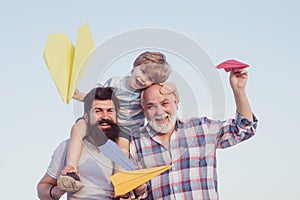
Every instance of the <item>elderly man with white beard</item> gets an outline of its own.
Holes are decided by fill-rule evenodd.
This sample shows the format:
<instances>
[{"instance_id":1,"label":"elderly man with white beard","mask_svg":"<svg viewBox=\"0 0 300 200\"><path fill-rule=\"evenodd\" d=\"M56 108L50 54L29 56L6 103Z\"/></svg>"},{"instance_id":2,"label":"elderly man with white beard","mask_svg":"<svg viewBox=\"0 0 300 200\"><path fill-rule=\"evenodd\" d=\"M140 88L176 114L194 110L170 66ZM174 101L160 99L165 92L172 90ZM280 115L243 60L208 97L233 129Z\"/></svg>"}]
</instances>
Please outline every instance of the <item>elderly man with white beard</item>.
<instances>
[{"instance_id":1,"label":"elderly man with white beard","mask_svg":"<svg viewBox=\"0 0 300 200\"><path fill-rule=\"evenodd\" d=\"M183 121L177 118L177 113L179 98L176 88L171 92L165 93L162 89L162 84L155 84L143 91L141 99L141 104L148 123L146 126L132 133L132 140L130 146L130 153L132 158L136 163L144 168L148 168L166 165L173 165L169 170L155 177L148 182L148 199L173 199L188 200L195 199L200 200L219 199L217 183L216 162L216 148L226 148L232 146L248 139L254 135L257 125L257 119L253 114L247 98L245 88L248 75L247 71L243 69L237 72L231 72L230 77L230 82L236 102L236 118L223 121L212 120L205 117L196 117Z\"/></svg>"}]
</instances>

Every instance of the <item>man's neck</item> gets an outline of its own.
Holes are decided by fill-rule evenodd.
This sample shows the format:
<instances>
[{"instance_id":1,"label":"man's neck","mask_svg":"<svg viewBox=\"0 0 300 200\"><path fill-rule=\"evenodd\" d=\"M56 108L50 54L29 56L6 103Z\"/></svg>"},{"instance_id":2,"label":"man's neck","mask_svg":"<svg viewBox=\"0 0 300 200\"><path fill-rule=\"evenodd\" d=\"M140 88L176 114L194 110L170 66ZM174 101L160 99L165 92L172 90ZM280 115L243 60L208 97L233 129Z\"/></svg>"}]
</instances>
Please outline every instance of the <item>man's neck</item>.
<instances>
[{"instance_id":1,"label":"man's neck","mask_svg":"<svg viewBox=\"0 0 300 200\"><path fill-rule=\"evenodd\" d=\"M170 140L171 136L175 129L175 125L168 133L158 133L157 135L164 146L168 149L169 149Z\"/></svg>"}]
</instances>

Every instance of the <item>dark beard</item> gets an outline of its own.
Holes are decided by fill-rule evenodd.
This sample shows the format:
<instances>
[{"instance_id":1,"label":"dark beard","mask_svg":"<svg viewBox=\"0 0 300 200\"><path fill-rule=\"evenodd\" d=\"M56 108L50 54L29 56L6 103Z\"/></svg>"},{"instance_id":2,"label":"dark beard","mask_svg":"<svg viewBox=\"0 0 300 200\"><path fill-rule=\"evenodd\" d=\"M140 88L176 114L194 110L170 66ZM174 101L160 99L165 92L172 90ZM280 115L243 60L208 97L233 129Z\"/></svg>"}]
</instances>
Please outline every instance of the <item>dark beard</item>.
<instances>
[{"instance_id":1,"label":"dark beard","mask_svg":"<svg viewBox=\"0 0 300 200\"><path fill-rule=\"evenodd\" d=\"M119 136L120 129L118 125L110 120L107 120L103 119L99 121L98 122L98 123L92 125L89 121L88 124L88 135L91 132L95 131L95 129L99 129L100 128L99 125L101 125L103 123L107 123L110 127L111 128L103 129L101 130L104 132L105 136L104 135L102 136L105 141L108 139L106 138L110 139L115 142L118 140Z\"/></svg>"}]
</instances>

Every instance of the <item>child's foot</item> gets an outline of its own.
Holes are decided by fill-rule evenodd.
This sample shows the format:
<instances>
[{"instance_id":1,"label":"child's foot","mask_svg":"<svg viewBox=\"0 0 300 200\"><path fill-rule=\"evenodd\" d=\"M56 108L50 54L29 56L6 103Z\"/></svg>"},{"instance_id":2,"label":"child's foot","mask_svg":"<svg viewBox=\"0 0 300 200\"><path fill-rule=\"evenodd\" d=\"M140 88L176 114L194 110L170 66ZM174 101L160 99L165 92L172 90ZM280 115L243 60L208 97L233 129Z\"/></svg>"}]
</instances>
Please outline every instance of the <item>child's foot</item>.
<instances>
[{"instance_id":1,"label":"child's foot","mask_svg":"<svg viewBox=\"0 0 300 200\"><path fill-rule=\"evenodd\" d=\"M79 176L74 172L70 172L72 173L68 173L60 175L57 181L57 186L62 190L71 192L75 192L79 190L83 187L83 185L80 180Z\"/></svg>"}]
</instances>

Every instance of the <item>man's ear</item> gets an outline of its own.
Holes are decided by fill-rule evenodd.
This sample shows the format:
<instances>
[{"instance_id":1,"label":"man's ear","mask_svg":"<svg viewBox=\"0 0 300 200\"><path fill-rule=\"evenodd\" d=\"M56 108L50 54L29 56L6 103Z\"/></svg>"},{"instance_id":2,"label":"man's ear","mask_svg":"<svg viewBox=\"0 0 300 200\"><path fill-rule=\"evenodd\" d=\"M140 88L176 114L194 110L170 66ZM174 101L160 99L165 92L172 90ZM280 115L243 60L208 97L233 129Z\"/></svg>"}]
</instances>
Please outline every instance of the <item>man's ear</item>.
<instances>
[{"instance_id":1,"label":"man's ear","mask_svg":"<svg viewBox=\"0 0 300 200\"><path fill-rule=\"evenodd\" d=\"M178 110L178 107L179 101L177 97L176 98L174 94L174 102L176 106L176 110Z\"/></svg>"},{"instance_id":2,"label":"man's ear","mask_svg":"<svg viewBox=\"0 0 300 200\"><path fill-rule=\"evenodd\" d=\"M141 110L144 112L145 111L143 105L141 103Z\"/></svg>"},{"instance_id":3,"label":"man's ear","mask_svg":"<svg viewBox=\"0 0 300 200\"><path fill-rule=\"evenodd\" d=\"M84 115L84 119L86 123L89 121L88 115L85 111Z\"/></svg>"}]
</instances>

